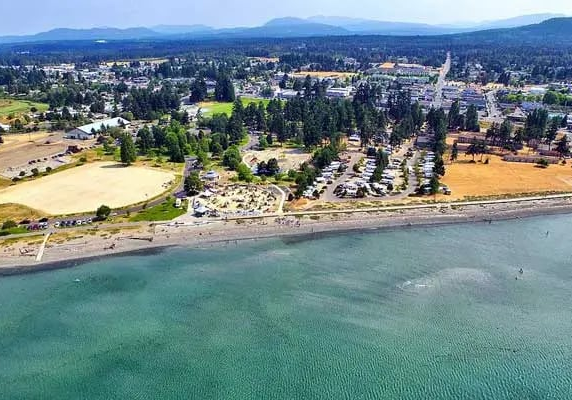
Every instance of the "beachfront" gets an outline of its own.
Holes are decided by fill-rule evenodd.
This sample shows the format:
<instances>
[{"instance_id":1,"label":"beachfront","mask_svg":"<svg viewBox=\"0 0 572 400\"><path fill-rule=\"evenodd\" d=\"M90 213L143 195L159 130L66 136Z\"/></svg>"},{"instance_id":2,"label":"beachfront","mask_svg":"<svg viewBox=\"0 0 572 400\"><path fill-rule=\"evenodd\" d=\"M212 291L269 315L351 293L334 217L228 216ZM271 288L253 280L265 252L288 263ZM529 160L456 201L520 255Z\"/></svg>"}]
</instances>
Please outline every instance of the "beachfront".
<instances>
[{"instance_id":1,"label":"beachfront","mask_svg":"<svg viewBox=\"0 0 572 400\"><path fill-rule=\"evenodd\" d=\"M73 235L64 238L54 235L45 247L41 261L37 261L37 255L42 247L43 237L37 237L22 241L10 241L2 245L0 261L0 275L57 268L59 264L97 257L117 255L131 252L175 246L184 247L204 247L228 244L237 244L241 241L280 237L321 234L347 231L465 223L489 223L493 221L528 217L542 215L572 213L572 197L556 197L532 200L508 200L504 202L477 203L464 205L437 204L418 207L393 207L386 210L355 210L351 212L337 213L325 211L304 214L221 220L189 225L165 224L132 224L115 230L112 226L90 227L73 231Z\"/></svg>"}]
</instances>

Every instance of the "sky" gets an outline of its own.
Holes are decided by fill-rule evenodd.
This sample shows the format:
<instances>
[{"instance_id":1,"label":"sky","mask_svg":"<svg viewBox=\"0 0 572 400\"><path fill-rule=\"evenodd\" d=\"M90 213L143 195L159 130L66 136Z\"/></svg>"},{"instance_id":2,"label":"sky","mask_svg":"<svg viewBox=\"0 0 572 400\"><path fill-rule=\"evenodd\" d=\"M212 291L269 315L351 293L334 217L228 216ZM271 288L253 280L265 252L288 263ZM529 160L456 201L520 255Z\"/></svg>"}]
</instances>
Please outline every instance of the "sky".
<instances>
[{"instance_id":1,"label":"sky","mask_svg":"<svg viewBox=\"0 0 572 400\"><path fill-rule=\"evenodd\" d=\"M388 0L290 0L282 1L260 0L39 0L14 1L2 1L1 12L0 35L13 35L36 33L59 27L71 28L152 26L162 24L178 25L202 24L219 27L254 26L259 25L273 18L286 16L305 17L320 15L356 17L389 21L420 22L440 24L470 21L474 22L512 17L520 15L549 12L572 15L572 0L408 0L404 1ZM15 18L6 18L10 15L19 16Z\"/></svg>"}]
</instances>

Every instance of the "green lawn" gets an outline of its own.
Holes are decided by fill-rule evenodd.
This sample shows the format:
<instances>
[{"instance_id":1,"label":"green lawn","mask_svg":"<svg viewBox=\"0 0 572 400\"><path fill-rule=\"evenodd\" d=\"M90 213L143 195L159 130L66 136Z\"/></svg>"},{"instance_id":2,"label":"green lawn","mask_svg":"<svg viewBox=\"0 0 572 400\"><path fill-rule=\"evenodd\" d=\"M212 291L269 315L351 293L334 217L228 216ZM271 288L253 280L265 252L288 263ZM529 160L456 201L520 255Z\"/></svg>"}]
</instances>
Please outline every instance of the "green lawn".
<instances>
[{"instance_id":1,"label":"green lawn","mask_svg":"<svg viewBox=\"0 0 572 400\"><path fill-rule=\"evenodd\" d=\"M4 236L20 234L28 233L28 230L24 227L14 227L16 228L12 228L5 230L0 230L0 236Z\"/></svg>"},{"instance_id":2,"label":"green lawn","mask_svg":"<svg viewBox=\"0 0 572 400\"><path fill-rule=\"evenodd\" d=\"M185 203L182 208L175 208L175 199L171 199L162 203L158 205L144 210L131 217L129 221L134 222L157 221L169 221L180 216L185 214L187 212Z\"/></svg>"},{"instance_id":3,"label":"green lawn","mask_svg":"<svg viewBox=\"0 0 572 400\"><path fill-rule=\"evenodd\" d=\"M0 117L5 117L10 114L14 114L16 116L20 114L30 112L31 107L35 107L40 112L44 112L48 110L48 105L43 103L39 103L26 100L4 99L0 99Z\"/></svg>"},{"instance_id":4,"label":"green lawn","mask_svg":"<svg viewBox=\"0 0 572 400\"><path fill-rule=\"evenodd\" d=\"M202 114L207 117L211 116L214 114L225 113L230 116L232 112L233 104L232 102L224 103L226 102L203 102L198 104L202 111ZM266 107L270 101L269 99L255 98L245 98L241 97L241 101L245 107L252 103L258 104L261 101L264 105Z\"/></svg>"}]
</instances>

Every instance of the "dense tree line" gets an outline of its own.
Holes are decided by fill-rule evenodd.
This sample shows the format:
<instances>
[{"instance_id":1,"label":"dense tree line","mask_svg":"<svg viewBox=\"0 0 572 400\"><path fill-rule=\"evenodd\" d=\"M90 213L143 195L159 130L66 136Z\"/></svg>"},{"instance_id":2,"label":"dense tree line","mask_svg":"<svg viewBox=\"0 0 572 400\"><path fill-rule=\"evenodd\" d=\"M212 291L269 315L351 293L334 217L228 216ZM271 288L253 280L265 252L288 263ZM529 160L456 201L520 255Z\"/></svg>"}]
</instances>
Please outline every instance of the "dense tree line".
<instances>
[{"instance_id":1,"label":"dense tree line","mask_svg":"<svg viewBox=\"0 0 572 400\"><path fill-rule=\"evenodd\" d=\"M163 114L169 114L173 110L179 109L180 103L180 99L178 94L168 85L164 85L159 91L155 91L150 88L141 89L133 88L123 100L123 107L125 111L131 112L136 119L145 119L149 120L158 118Z\"/></svg>"},{"instance_id":2,"label":"dense tree line","mask_svg":"<svg viewBox=\"0 0 572 400\"><path fill-rule=\"evenodd\" d=\"M483 67L479 79L492 82L506 82L512 78L511 71L526 71L532 81L561 80L572 77L572 41L566 33L570 26L551 34L551 39L547 41L545 33L503 31L495 33L487 32L442 36L401 37L381 36L362 36L302 38L271 38L214 40L124 41L94 44L83 42L58 42L34 44L0 45L0 65L27 65L68 62L95 65L102 60L129 59L149 57L171 57L169 63L159 66L155 72L156 77L195 77L200 68L197 64L181 62L179 57L189 60L225 58L231 61L249 56L278 57L281 68L294 70L303 67L318 70L350 70L354 67L344 62L345 57L354 58L362 68L368 68L369 64L406 57L409 61L438 66L443 62L447 50L451 51L454 57L452 76L460 78L468 77L467 65L479 64ZM240 67L238 74L247 74L247 68Z\"/></svg>"}]
</instances>

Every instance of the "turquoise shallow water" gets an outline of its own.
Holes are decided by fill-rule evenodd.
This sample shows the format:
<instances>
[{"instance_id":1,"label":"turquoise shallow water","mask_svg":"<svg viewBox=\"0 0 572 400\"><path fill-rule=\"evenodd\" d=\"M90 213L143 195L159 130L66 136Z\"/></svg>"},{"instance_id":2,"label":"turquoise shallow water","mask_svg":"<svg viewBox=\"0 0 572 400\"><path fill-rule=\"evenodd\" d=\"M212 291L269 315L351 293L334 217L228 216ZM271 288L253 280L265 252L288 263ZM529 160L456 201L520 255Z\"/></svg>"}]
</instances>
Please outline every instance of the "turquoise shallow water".
<instances>
[{"instance_id":1,"label":"turquoise shallow water","mask_svg":"<svg viewBox=\"0 0 572 400\"><path fill-rule=\"evenodd\" d=\"M173 249L159 254L122 257L87 263L76 268L0 279L0 399L487 399L572 399L572 278L571 215L510 222L350 234L295 241L274 240L203 250Z\"/></svg>"}]
</instances>

